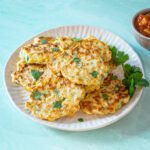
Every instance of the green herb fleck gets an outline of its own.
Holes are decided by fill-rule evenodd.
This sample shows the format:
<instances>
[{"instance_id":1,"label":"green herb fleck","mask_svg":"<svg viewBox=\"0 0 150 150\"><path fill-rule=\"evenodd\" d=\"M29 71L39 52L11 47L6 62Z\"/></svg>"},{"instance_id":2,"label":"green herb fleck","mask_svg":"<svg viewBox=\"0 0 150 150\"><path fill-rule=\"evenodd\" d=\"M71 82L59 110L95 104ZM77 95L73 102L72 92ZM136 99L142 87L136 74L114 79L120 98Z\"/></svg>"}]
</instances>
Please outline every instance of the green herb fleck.
<instances>
[{"instance_id":1,"label":"green herb fleck","mask_svg":"<svg viewBox=\"0 0 150 150\"><path fill-rule=\"evenodd\" d=\"M32 95L35 100L39 100L42 94L40 92L36 91L37 92L33 92Z\"/></svg>"},{"instance_id":2,"label":"green herb fleck","mask_svg":"<svg viewBox=\"0 0 150 150\"><path fill-rule=\"evenodd\" d=\"M103 93L102 96L104 99L108 99L109 96L107 94Z\"/></svg>"},{"instance_id":3,"label":"green herb fleck","mask_svg":"<svg viewBox=\"0 0 150 150\"><path fill-rule=\"evenodd\" d=\"M126 54L122 51L120 51L115 47L110 47L110 49L112 53L112 61L116 66L117 64L117 66L122 64L126 62L129 58L128 54Z\"/></svg>"},{"instance_id":4,"label":"green herb fleck","mask_svg":"<svg viewBox=\"0 0 150 150\"><path fill-rule=\"evenodd\" d=\"M105 60L105 58L103 57L101 57L104 62Z\"/></svg>"},{"instance_id":5,"label":"green herb fleck","mask_svg":"<svg viewBox=\"0 0 150 150\"><path fill-rule=\"evenodd\" d=\"M47 40L45 39L41 39L41 43L44 44L48 43L47 42Z\"/></svg>"},{"instance_id":6,"label":"green herb fleck","mask_svg":"<svg viewBox=\"0 0 150 150\"><path fill-rule=\"evenodd\" d=\"M112 75L111 80L116 80L118 77L116 75Z\"/></svg>"},{"instance_id":7,"label":"green herb fleck","mask_svg":"<svg viewBox=\"0 0 150 150\"><path fill-rule=\"evenodd\" d=\"M36 80L40 79L39 78L43 73L44 72L40 72L36 70L31 70L31 74L34 79Z\"/></svg>"},{"instance_id":8,"label":"green herb fleck","mask_svg":"<svg viewBox=\"0 0 150 150\"><path fill-rule=\"evenodd\" d=\"M63 102L66 98L64 96L61 101Z\"/></svg>"},{"instance_id":9,"label":"green herb fleck","mask_svg":"<svg viewBox=\"0 0 150 150\"><path fill-rule=\"evenodd\" d=\"M98 72L97 71L93 71L92 73L91 71L91 75L95 78L98 76Z\"/></svg>"},{"instance_id":10,"label":"green herb fleck","mask_svg":"<svg viewBox=\"0 0 150 150\"><path fill-rule=\"evenodd\" d=\"M84 122L84 119L82 118L78 118L79 123L80 122Z\"/></svg>"},{"instance_id":11,"label":"green herb fleck","mask_svg":"<svg viewBox=\"0 0 150 150\"><path fill-rule=\"evenodd\" d=\"M73 62L79 63L80 61L81 60L77 57L76 56L73 60Z\"/></svg>"},{"instance_id":12,"label":"green herb fleck","mask_svg":"<svg viewBox=\"0 0 150 150\"><path fill-rule=\"evenodd\" d=\"M73 38L73 41L77 42L81 41L81 38L75 38L77 37Z\"/></svg>"},{"instance_id":13,"label":"green herb fleck","mask_svg":"<svg viewBox=\"0 0 150 150\"><path fill-rule=\"evenodd\" d=\"M53 108L61 108L62 106L61 102L60 101L56 101L55 103L54 101Z\"/></svg>"},{"instance_id":14,"label":"green herb fleck","mask_svg":"<svg viewBox=\"0 0 150 150\"><path fill-rule=\"evenodd\" d=\"M59 48L57 47L55 47L53 48L52 49L53 52L58 52L59 50Z\"/></svg>"}]
</instances>

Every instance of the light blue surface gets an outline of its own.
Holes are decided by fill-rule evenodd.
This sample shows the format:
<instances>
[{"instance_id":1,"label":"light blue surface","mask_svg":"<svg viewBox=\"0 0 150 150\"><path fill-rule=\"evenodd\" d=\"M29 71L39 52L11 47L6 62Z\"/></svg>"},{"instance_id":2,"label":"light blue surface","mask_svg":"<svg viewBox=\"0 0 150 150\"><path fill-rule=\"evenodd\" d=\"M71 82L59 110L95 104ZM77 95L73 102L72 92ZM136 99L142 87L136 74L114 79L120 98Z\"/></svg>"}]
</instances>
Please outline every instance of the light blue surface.
<instances>
[{"instance_id":1,"label":"light blue surface","mask_svg":"<svg viewBox=\"0 0 150 150\"><path fill-rule=\"evenodd\" d=\"M116 123L104 128L86 132L68 132L56 130L39 125L26 118L15 109L10 102L5 89L4 88L2 79L3 77L4 66L10 54L22 43L36 34L51 28L64 25L91 25L105 28L119 35L129 43L141 57L145 70L146 78L150 80L150 52L148 52L137 43L133 37L131 25L131 19L134 13L143 8L150 7L150 0L73 0L0 0L0 80L0 146L0 150L75 150L141 150L150 150L150 88L145 89L141 99L137 106L133 110L131 113Z\"/></svg>"}]
</instances>

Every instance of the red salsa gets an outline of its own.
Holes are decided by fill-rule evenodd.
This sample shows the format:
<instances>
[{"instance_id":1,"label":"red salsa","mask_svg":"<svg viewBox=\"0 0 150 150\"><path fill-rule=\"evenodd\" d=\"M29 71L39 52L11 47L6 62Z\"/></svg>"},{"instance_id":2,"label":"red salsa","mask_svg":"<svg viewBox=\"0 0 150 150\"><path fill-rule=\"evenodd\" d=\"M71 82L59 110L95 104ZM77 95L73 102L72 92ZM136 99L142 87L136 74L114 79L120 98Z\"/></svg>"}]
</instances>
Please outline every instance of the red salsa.
<instances>
[{"instance_id":1,"label":"red salsa","mask_svg":"<svg viewBox=\"0 0 150 150\"><path fill-rule=\"evenodd\" d=\"M145 14L139 14L136 19L135 22L135 26L138 31L144 35L148 37L150 37L150 12L149 12Z\"/></svg>"}]
</instances>

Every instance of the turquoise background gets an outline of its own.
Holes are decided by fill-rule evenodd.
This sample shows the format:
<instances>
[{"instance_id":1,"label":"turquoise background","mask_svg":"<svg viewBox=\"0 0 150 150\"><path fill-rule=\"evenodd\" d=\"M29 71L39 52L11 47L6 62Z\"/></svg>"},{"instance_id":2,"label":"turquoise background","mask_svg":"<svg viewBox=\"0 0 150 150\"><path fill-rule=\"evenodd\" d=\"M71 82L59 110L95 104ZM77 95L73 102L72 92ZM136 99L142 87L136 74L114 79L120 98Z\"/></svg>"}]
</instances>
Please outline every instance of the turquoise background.
<instances>
[{"instance_id":1,"label":"turquoise background","mask_svg":"<svg viewBox=\"0 0 150 150\"><path fill-rule=\"evenodd\" d=\"M139 54L144 66L146 78L150 80L150 53L140 46L135 40L132 33L131 20L133 15L139 10L150 6L150 0L0 0L0 75L0 146L0 150L81 150L146 150L150 150L150 88L145 89L140 101L130 114L119 121L109 126L104 128L86 132L67 132L49 128L39 125L26 118L15 109L11 104L3 85L3 76L4 66L10 54L22 43L36 34L51 28L64 25L91 25L105 28L117 34L127 41L135 50Z\"/></svg>"}]
</instances>

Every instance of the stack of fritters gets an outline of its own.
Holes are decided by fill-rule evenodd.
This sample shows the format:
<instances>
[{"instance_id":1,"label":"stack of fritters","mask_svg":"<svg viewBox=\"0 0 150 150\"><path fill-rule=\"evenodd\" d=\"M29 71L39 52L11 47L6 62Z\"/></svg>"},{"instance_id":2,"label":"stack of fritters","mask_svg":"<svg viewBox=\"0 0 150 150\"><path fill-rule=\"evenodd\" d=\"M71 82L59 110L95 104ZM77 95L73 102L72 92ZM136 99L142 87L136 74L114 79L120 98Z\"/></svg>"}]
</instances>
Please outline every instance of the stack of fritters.
<instances>
[{"instance_id":1,"label":"stack of fritters","mask_svg":"<svg viewBox=\"0 0 150 150\"><path fill-rule=\"evenodd\" d=\"M43 37L35 38L33 42L23 47L20 52L20 60L17 64L17 70L12 75L12 81L17 84L23 86L25 90L31 92L29 100L26 102L25 107L32 112L33 115L41 119L52 121L65 116L71 116L81 109L84 112L88 114L97 114L104 115L116 112L123 104L127 103L129 99L128 92L123 85L120 80L116 78L114 79L111 73L114 66L111 61L111 52L108 46L94 37L90 36L90 37L83 39L67 37Z\"/></svg>"}]
</instances>

